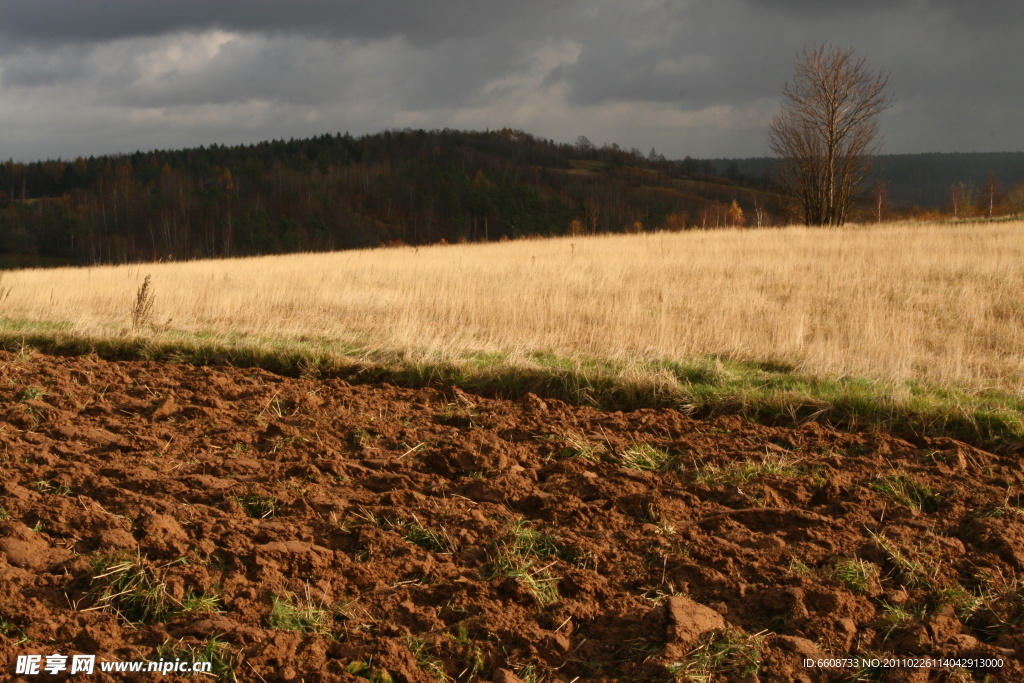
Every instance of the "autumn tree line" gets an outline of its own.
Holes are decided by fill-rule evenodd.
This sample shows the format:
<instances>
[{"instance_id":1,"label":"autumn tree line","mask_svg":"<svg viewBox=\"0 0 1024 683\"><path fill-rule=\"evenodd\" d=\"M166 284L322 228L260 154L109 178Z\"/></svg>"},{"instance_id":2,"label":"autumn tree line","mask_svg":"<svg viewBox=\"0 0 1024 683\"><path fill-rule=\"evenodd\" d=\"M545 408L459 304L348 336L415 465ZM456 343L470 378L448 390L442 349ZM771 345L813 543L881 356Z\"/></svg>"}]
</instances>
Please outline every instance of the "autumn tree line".
<instances>
[{"instance_id":1,"label":"autumn tree line","mask_svg":"<svg viewBox=\"0 0 1024 683\"><path fill-rule=\"evenodd\" d=\"M950 153L884 154L877 157L867 189L859 203L856 221L877 220L880 207L882 219L935 220L951 219L982 220L1024 216L1024 153L1016 152L983 153ZM766 158L704 160L700 162L706 173L722 175L743 182L770 173L777 160Z\"/></svg>"},{"instance_id":2,"label":"autumn tree line","mask_svg":"<svg viewBox=\"0 0 1024 683\"><path fill-rule=\"evenodd\" d=\"M770 224L783 219L785 207L763 178L729 179L709 175L710 165L693 160L669 161L655 151L625 150L615 145L596 147L582 136L573 144L559 144L514 129L482 132L403 130L358 137L342 134L237 146L220 146L26 163L0 163L0 253L30 262L111 263L331 250L382 245L496 240L535 236Z\"/></svg>"},{"instance_id":3,"label":"autumn tree line","mask_svg":"<svg viewBox=\"0 0 1024 683\"><path fill-rule=\"evenodd\" d=\"M756 228L792 222L797 216L793 203L772 187L771 160L667 160L656 152L594 145L582 136L572 144L556 143L514 129L481 132L404 130L357 137L344 134L234 146L212 145L208 147L26 163L0 162L0 267L62 263L87 264L319 251L384 245L514 239L519 237L745 226ZM943 180L942 172L963 171L956 155L879 157L886 176L860 199L855 221L902 217L986 218L1024 211L1024 185L1001 186L994 175L976 183ZM899 205L908 189L941 185L941 204L923 209ZM997 169L1001 177L1013 176L1017 155L1001 155Z\"/></svg>"}]
</instances>

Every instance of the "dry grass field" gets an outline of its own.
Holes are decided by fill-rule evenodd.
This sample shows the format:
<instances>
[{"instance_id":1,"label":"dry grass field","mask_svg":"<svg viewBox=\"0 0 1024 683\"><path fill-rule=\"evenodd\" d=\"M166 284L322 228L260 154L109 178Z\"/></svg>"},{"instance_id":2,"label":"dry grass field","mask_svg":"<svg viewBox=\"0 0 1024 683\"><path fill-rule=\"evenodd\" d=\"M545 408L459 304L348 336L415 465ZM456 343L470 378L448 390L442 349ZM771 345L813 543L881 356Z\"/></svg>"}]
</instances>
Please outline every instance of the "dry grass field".
<instances>
[{"instance_id":1,"label":"dry grass field","mask_svg":"<svg viewBox=\"0 0 1024 683\"><path fill-rule=\"evenodd\" d=\"M334 341L434 358L476 351L519 354L533 352L618 358L679 359L709 354L790 363L803 373L863 376L887 380L917 379L972 388L997 388L1020 394L1024 382L1024 223L949 225L908 224L838 230L788 229L756 231L732 230L370 250L229 260L9 272L1 282L11 292L2 309L7 318L71 323L70 331L93 336L121 334L130 324L130 309L145 275L152 275L154 327L205 334Z\"/></svg>"},{"instance_id":2,"label":"dry grass field","mask_svg":"<svg viewBox=\"0 0 1024 683\"><path fill-rule=\"evenodd\" d=\"M672 388L688 380L672 364L680 362L752 362L807 378L863 378L905 395L918 384L1022 399L1024 385L1024 222L965 224L897 224L829 229L720 230L400 248L223 260L6 272L0 284L8 293L0 311L7 336L45 324L56 333L95 339L201 340L218 345L280 345L352 359L399 359L404 363L483 362L517 368L582 368L595 363L613 363L617 374ZM131 310L144 277L151 276L152 314L133 329Z\"/></svg>"}]
</instances>

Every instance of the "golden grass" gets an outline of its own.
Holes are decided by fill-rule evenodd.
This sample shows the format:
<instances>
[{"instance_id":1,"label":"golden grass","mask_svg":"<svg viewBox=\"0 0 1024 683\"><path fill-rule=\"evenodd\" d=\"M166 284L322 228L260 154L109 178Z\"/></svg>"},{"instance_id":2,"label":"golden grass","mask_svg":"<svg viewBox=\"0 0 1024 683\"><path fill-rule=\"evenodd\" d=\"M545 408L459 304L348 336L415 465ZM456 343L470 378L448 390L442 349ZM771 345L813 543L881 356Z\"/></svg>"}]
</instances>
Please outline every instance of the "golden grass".
<instances>
[{"instance_id":1,"label":"golden grass","mask_svg":"<svg viewBox=\"0 0 1024 683\"><path fill-rule=\"evenodd\" d=\"M834 229L721 230L540 240L122 266L8 271L1 282L11 293L0 306L0 315L9 320L64 321L72 334L98 337L131 334L131 307L146 274L155 295L152 336L183 332L228 338L240 335L392 351L412 359L442 360L470 352L497 352L521 360L537 352L569 357L587 356L627 362L718 356L789 364L800 374L815 376L860 376L898 384L912 379L974 391L991 389L1021 397L1024 380L1024 222L966 224L902 224Z\"/></svg>"}]
</instances>

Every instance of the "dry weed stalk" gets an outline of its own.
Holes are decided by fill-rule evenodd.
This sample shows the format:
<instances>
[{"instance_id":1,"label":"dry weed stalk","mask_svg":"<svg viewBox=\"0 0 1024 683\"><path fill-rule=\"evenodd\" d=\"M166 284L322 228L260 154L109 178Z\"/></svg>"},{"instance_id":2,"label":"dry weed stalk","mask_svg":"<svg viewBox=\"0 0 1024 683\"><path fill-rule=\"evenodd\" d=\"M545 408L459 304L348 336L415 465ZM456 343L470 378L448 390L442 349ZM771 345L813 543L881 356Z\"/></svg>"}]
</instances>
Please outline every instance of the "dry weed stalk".
<instances>
[{"instance_id":1,"label":"dry weed stalk","mask_svg":"<svg viewBox=\"0 0 1024 683\"><path fill-rule=\"evenodd\" d=\"M135 300L130 311L131 316L132 330L136 332L149 323L152 318L155 301L155 295L151 288L151 275L147 274L142 284L137 291Z\"/></svg>"}]
</instances>

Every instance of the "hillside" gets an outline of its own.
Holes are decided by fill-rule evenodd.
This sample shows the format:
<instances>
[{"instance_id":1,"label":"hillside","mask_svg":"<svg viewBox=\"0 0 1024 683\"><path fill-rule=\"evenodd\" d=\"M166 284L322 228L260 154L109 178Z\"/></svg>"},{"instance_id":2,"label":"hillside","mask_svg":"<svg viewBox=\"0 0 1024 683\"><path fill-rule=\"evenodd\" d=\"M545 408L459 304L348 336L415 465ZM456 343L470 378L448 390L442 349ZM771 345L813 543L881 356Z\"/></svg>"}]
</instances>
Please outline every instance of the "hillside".
<instances>
[{"instance_id":1,"label":"hillside","mask_svg":"<svg viewBox=\"0 0 1024 683\"><path fill-rule=\"evenodd\" d=\"M661 156L612 146L596 148L582 138L576 145L561 144L509 129L485 132L403 130L355 138L347 134L230 147L219 146L21 164L9 161L0 166L0 267L30 264L121 262L336 250L399 243L418 245L448 241L491 241L524 236L676 229L692 225L719 226L741 220L740 211L728 212L733 200L752 223L781 214L778 197L724 179L700 174L693 163L667 161Z\"/></svg>"},{"instance_id":2,"label":"hillside","mask_svg":"<svg viewBox=\"0 0 1024 683\"><path fill-rule=\"evenodd\" d=\"M1024 208L1024 152L1007 153L939 153L878 155L875 162L874 181L884 182L889 205L896 211L906 212L915 208L942 211L949 209L952 186L962 184L975 204L984 205L990 198L985 191L994 179L995 201L1007 203L1005 210L1019 212ZM749 158L745 159L710 159L695 162L696 167L707 173L721 175L735 182L746 184L757 182L766 183L774 161L769 158Z\"/></svg>"}]
</instances>

